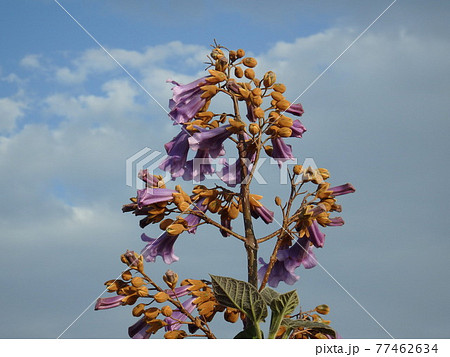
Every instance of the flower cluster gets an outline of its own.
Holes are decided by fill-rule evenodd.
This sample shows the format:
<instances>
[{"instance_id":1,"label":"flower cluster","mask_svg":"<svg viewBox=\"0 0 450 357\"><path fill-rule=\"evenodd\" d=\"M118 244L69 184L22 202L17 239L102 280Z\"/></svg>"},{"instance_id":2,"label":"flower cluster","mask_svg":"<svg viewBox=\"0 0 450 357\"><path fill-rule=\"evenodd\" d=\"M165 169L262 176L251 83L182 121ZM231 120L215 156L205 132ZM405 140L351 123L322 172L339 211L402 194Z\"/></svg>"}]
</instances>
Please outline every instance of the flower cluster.
<instances>
[{"instance_id":1,"label":"flower cluster","mask_svg":"<svg viewBox=\"0 0 450 357\"><path fill-rule=\"evenodd\" d=\"M265 286L277 287L281 281L292 286L299 278L295 270L301 266L308 269L318 265L313 249L324 247L325 237L321 227L341 226L345 221L334 214L342 210L335 198L356 191L352 185L331 186L328 180L330 175L327 169L296 166L289 172L291 193L284 204L278 196L274 201L281 211L280 223L274 219L276 215L263 204L263 197L250 189L258 161L264 154L275 160L281 168L285 162L294 158L294 151L288 140L302 137L307 130L299 119L304 113L302 105L288 101L285 85L278 82L275 72L267 71L261 77L256 74L257 60L246 55L244 50L230 50L216 44L208 58L208 74L187 84L182 84L170 79L173 95L169 102L169 117L181 131L164 145L167 155L158 168L169 173L173 181L179 178L199 183L190 192L177 185L168 188L162 177L141 169L137 176L146 184L121 209L140 217L139 226L146 230L151 225L158 224L159 234L141 233L141 240L146 243L140 254L128 251L120 259L128 266L119 279L106 281L107 290L117 296L97 299L96 311L126 305L135 305L131 313L140 319L127 330L131 338L147 338L164 329L164 338L183 338L197 336L215 338L208 325L218 312L223 312L225 320L233 323L241 320L245 328L236 338L263 338L258 324L267 316L267 307L282 306L286 301L299 302L295 290L286 298ZM248 283L231 278L211 276L213 281L186 279L177 287L178 275L169 271L162 277L168 288L163 289L144 272L144 262L155 262L158 256L168 265L179 260L174 251L174 244L183 233L195 234L201 225L214 225L222 237L233 237L243 242L247 255ZM311 311L292 314L295 307L291 303L281 311L273 310L269 338L334 338L338 336L319 315L326 315L330 309L325 305L320 305ZM253 227L255 219L269 224L275 221L279 224L279 228L263 237L256 237ZM259 245L272 239L276 241L268 263L261 257L259 271L257 255ZM229 99L233 108L228 112L215 112L211 102L219 95ZM210 175L216 175L220 183L211 187L201 184ZM244 225L243 235L233 228L238 217L242 218ZM230 148L234 149L235 161L230 161ZM250 304L253 311L246 309ZM217 161L222 168L216 168Z\"/></svg>"}]
</instances>

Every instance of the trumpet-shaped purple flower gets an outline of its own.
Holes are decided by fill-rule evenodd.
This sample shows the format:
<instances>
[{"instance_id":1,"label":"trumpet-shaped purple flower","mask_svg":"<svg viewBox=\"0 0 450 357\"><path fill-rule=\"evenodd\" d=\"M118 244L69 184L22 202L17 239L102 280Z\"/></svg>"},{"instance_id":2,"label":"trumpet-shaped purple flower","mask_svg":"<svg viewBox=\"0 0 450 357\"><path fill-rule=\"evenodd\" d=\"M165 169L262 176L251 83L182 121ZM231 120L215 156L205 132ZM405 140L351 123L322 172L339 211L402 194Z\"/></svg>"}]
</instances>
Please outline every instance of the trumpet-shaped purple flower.
<instances>
[{"instance_id":1,"label":"trumpet-shaped purple flower","mask_svg":"<svg viewBox=\"0 0 450 357\"><path fill-rule=\"evenodd\" d=\"M166 331L170 331L177 330L181 327L182 324L177 321L184 321L188 318L185 314L178 310L174 310L172 316L165 319L165 321L168 325L165 328ZM182 304L184 308L188 313L192 313L196 306L193 302L193 301L197 299L197 297L193 297L189 299L188 299Z\"/></svg>"},{"instance_id":2,"label":"trumpet-shaped purple flower","mask_svg":"<svg viewBox=\"0 0 450 357\"><path fill-rule=\"evenodd\" d=\"M306 128L304 126L300 121L301 120L295 119L297 120L294 120L292 125L291 128L292 132L291 137L302 138L303 133L306 132Z\"/></svg>"},{"instance_id":3,"label":"trumpet-shaped purple flower","mask_svg":"<svg viewBox=\"0 0 450 357\"><path fill-rule=\"evenodd\" d=\"M252 122L256 122L257 119L254 112L255 107L252 104L248 103L247 104L247 112L246 116L248 120Z\"/></svg>"},{"instance_id":4,"label":"trumpet-shaped purple flower","mask_svg":"<svg viewBox=\"0 0 450 357\"><path fill-rule=\"evenodd\" d=\"M197 133L188 139L191 150L207 150L212 158L216 158L224 154L223 143L227 138L233 134L232 131L228 130L232 125L225 125L220 127L219 127Z\"/></svg>"},{"instance_id":5,"label":"trumpet-shaped purple flower","mask_svg":"<svg viewBox=\"0 0 450 357\"><path fill-rule=\"evenodd\" d=\"M188 84L182 85L175 81L171 80L165 81L176 85L172 89L173 93L173 97L169 102L169 106L170 110L169 117L174 121L174 125L178 123L179 124L185 123L190 121L206 103L206 99L201 98L203 91L199 88L207 83L204 76L201 78Z\"/></svg>"},{"instance_id":6,"label":"trumpet-shaped purple flower","mask_svg":"<svg viewBox=\"0 0 450 357\"><path fill-rule=\"evenodd\" d=\"M144 206L160 202L166 202L172 200L173 198L172 194L178 192L170 189L160 188L145 188L137 191L137 203L139 210Z\"/></svg>"},{"instance_id":7,"label":"trumpet-shaped purple flower","mask_svg":"<svg viewBox=\"0 0 450 357\"><path fill-rule=\"evenodd\" d=\"M209 155L209 151L204 149L199 149L194 159L187 161L184 169L183 178L185 180L203 181L205 179L205 175L210 175L214 173L214 169L211 163L211 159Z\"/></svg>"},{"instance_id":8,"label":"trumpet-shaped purple flower","mask_svg":"<svg viewBox=\"0 0 450 357\"><path fill-rule=\"evenodd\" d=\"M224 158L223 165L221 170L217 173L218 177L230 187L234 187L242 182L242 164L240 159L237 159L234 163L230 165ZM256 151L247 150L247 154L244 159L244 163L247 167L247 171L250 172L256 159Z\"/></svg>"},{"instance_id":9,"label":"trumpet-shaped purple flower","mask_svg":"<svg viewBox=\"0 0 450 357\"><path fill-rule=\"evenodd\" d=\"M274 212L269 210L269 209L262 205L261 206L257 205L253 206L252 204L251 207L251 213L254 218L260 218L267 224L268 224L273 222Z\"/></svg>"},{"instance_id":10,"label":"trumpet-shaped purple flower","mask_svg":"<svg viewBox=\"0 0 450 357\"><path fill-rule=\"evenodd\" d=\"M189 149L189 145L188 138L190 137L189 133L183 130L169 142L164 145L168 156L159 166L159 168L165 171L169 171L174 179L175 178L183 175L185 168Z\"/></svg>"},{"instance_id":11,"label":"trumpet-shaped purple flower","mask_svg":"<svg viewBox=\"0 0 450 357\"><path fill-rule=\"evenodd\" d=\"M146 183L146 187L154 188L155 187L161 187L159 186L163 183L159 178L154 175L149 174L147 169L143 170L140 170L137 177Z\"/></svg>"},{"instance_id":12,"label":"trumpet-shaped purple flower","mask_svg":"<svg viewBox=\"0 0 450 357\"><path fill-rule=\"evenodd\" d=\"M223 214L221 216L221 225L231 230L232 229L231 224L231 219L227 216ZM227 237L231 235L226 231L222 229L220 229L220 232L223 237Z\"/></svg>"},{"instance_id":13,"label":"trumpet-shaped purple flower","mask_svg":"<svg viewBox=\"0 0 450 357\"><path fill-rule=\"evenodd\" d=\"M174 253L173 246L179 235L170 236L166 231L161 236L156 239L155 238L151 238L144 234L140 235L142 240L148 243L141 252L144 258L148 262L154 262L157 256L161 256L165 264L170 264L180 259Z\"/></svg>"},{"instance_id":14,"label":"trumpet-shaped purple flower","mask_svg":"<svg viewBox=\"0 0 450 357\"><path fill-rule=\"evenodd\" d=\"M295 104L291 104L290 107L285 111L289 113L297 116L301 116L304 112L302 105L299 103Z\"/></svg>"},{"instance_id":15,"label":"trumpet-shaped purple flower","mask_svg":"<svg viewBox=\"0 0 450 357\"><path fill-rule=\"evenodd\" d=\"M284 142L283 138L279 137L276 137L271 139L273 148L272 156L277 162L279 167L281 167L283 162L288 160L293 159L292 151L292 147Z\"/></svg>"},{"instance_id":16,"label":"trumpet-shaped purple flower","mask_svg":"<svg viewBox=\"0 0 450 357\"><path fill-rule=\"evenodd\" d=\"M113 308L122 305L122 300L127 296L122 295L118 295L116 296L105 298L98 298L95 306L95 310L100 310Z\"/></svg>"},{"instance_id":17,"label":"trumpet-shaped purple flower","mask_svg":"<svg viewBox=\"0 0 450 357\"><path fill-rule=\"evenodd\" d=\"M355 189L353 185L349 183L346 183L346 184L330 188L328 189L333 192L333 196L338 196L347 194L355 192Z\"/></svg>"},{"instance_id":18,"label":"trumpet-shaped purple flower","mask_svg":"<svg viewBox=\"0 0 450 357\"><path fill-rule=\"evenodd\" d=\"M309 240L313 243L315 247L319 248L323 247L325 240L325 234L320 231L319 226L317 222L317 220L314 220L310 226L308 228L309 235Z\"/></svg>"},{"instance_id":19,"label":"trumpet-shaped purple flower","mask_svg":"<svg viewBox=\"0 0 450 357\"><path fill-rule=\"evenodd\" d=\"M340 226L344 225L344 220L340 217L333 217L335 218L330 218L330 222L325 225L329 226Z\"/></svg>"},{"instance_id":20,"label":"trumpet-shaped purple flower","mask_svg":"<svg viewBox=\"0 0 450 357\"><path fill-rule=\"evenodd\" d=\"M305 238L300 238L292 246L279 250L277 254L277 260L275 263L269 276L268 283L270 287L277 287L280 282L283 281L289 285L293 285L299 278L299 276L295 274L295 269L302 265L307 269L313 268L317 263L317 261L311 247L309 240ZM261 257L259 261L262 265L258 272L259 279L262 280L268 268L268 262L267 265Z\"/></svg>"},{"instance_id":21,"label":"trumpet-shaped purple flower","mask_svg":"<svg viewBox=\"0 0 450 357\"><path fill-rule=\"evenodd\" d=\"M187 223L189 228L188 231L190 233L195 233L197 229L197 225L199 224L201 219L200 217L196 215L191 213L186 216L185 219ZM205 198L200 198L198 201L194 202L193 209L193 210L197 211L206 212L208 206L203 204Z\"/></svg>"},{"instance_id":22,"label":"trumpet-shaped purple flower","mask_svg":"<svg viewBox=\"0 0 450 357\"><path fill-rule=\"evenodd\" d=\"M147 323L146 322L145 317L143 317L140 319L134 324L128 328L128 332L129 336L130 337L134 339L149 339L151 335L152 334L145 331L147 331L149 327Z\"/></svg>"},{"instance_id":23,"label":"trumpet-shaped purple flower","mask_svg":"<svg viewBox=\"0 0 450 357\"><path fill-rule=\"evenodd\" d=\"M189 288L193 286L189 284L181 286L175 288L174 290L170 289L163 290L169 295L170 298L177 298L182 297L190 293Z\"/></svg>"}]
</instances>

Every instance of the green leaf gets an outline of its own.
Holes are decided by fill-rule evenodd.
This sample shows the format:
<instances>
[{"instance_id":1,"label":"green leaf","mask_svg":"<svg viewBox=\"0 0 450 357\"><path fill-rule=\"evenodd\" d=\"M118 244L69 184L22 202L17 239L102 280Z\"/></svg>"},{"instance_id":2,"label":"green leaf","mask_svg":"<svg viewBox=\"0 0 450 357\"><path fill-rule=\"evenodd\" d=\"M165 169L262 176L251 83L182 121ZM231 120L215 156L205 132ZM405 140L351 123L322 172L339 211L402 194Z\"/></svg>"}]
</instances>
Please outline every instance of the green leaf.
<instances>
[{"instance_id":1,"label":"green leaf","mask_svg":"<svg viewBox=\"0 0 450 357\"><path fill-rule=\"evenodd\" d=\"M236 308L243 312L252 322L256 324L260 321L263 321L267 315L267 308L264 299L255 287L249 283L232 278L210 275L212 279L212 285L215 297L220 304L229 307Z\"/></svg>"},{"instance_id":2,"label":"green leaf","mask_svg":"<svg viewBox=\"0 0 450 357\"><path fill-rule=\"evenodd\" d=\"M269 306L273 299L277 298L281 295L279 293L272 289L268 287L265 287L260 293L268 306Z\"/></svg>"},{"instance_id":3,"label":"green leaf","mask_svg":"<svg viewBox=\"0 0 450 357\"><path fill-rule=\"evenodd\" d=\"M275 338L277 332L279 328L284 317L294 311L299 304L299 299L296 291L294 290L289 292L282 294L277 297L272 299L270 303L270 307L272 311L269 333L269 338ZM271 295L274 296L274 294Z\"/></svg>"},{"instance_id":4,"label":"green leaf","mask_svg":"<svg viewBox=\"0 0 450 357\"><path fill-rule=\"evenodd\" d=\"M251 326L244 330L238 333L234 338L235 339L259 339L258 335L258 331L253 324Z\"/></svg>"},{"instance_id":5,"label":"green leaf","mask_svg":"<svg viewBox=\"0 0 450 357\"><path fill-rule=\"evenodd\" d=\"M301 327L314 330L325 334L330 335L335 338L336 336L336 332L329 326L325 324L317 322L307 321L301 320L283 319L281 325L286 326L287 328L292 330L292 329L296 328Z\"/></svg>"}]
</instances>

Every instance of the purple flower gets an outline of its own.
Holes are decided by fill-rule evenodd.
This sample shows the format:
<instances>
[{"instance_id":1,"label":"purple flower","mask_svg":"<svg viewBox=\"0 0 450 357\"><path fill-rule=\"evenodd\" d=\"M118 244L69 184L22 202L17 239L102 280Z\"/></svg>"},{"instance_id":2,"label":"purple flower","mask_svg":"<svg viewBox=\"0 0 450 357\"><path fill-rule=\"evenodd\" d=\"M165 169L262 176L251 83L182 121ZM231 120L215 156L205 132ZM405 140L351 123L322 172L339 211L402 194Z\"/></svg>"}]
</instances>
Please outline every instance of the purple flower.
<instances>
[{"instance_id":1,"label":"purple flower","mask_svg":"<svg viewBox=\"0 0 450 357\"><path fill-rule=\"evenodd\" d=\"M199 88L207 83L204 76L203 77L195 81L185 85L181 85L175 81L171 80L165 81L176 85L172 89L173 93L173 97L169 102L170 111L169 116L175 123L182 124L190 121L206 103L206 99L201 98L203 91Z\"/></svg>"},{"instance_id":2,"label":"purple flower","mask_svg":"<svg viewBox=\"0 0 450 357\"><path fill-rule=\"evenodd\" d=\"M129 336L130 337L134 339L146 339L150 338L151 334L152 333L145 332L147 331L149 327L146 322L145 317L143 317L140 319L134 324L128 328L128 332Z\"/></svg>"},{"instance_id":3,"label":"purple flower","mask_svg":"<svg viewBox=\"0 0 450 357\"><path fill-rule=\"evenodd\" d=\"M301 120L295 119L297 120L294 120L292 125L291 128L292 132L291 137L302 138L302 135L305 131L306 133L306 128L304 126L300 121Z\"/></svg>"},{"instance_id":4,"label":"purple flower","mask_svg":"<svg viewBox=\"0 0 450 357\"><path fill-rule=\"evenodd\" d=\"M185 314L178 310L174 310L172 316L165 319L165 321L168 325L165 328L166 331L170 331L177 330L181 327L182 324L177 321L184 321L188 318ZM193 302L193 301L197 299L197 297L193 297L182 303L184 304L182 304L184 308L188 313L192 313L196 306Z\"/></svg>"},{"instance_id":5,"label":"purple flower","mask_svg":"<svg viewBox=\"0 0 450 357\"><path fill-rule=\"evenodd\" d=\"M346 183L346 184L330 188L328 190L333 192L333 196L338 196L347 194L355 192L355 189L353 185L349 183Z\"/></svg>"},{"instance_id":6,"label":"purple flower","mask_svg":"<svg viewBox=\"0 0 450 357\"><path fill-rule=\"evenodd\" d=\"M231 224L231 220L227 215L223 214L221 216L221 225L231 230L232 229ZM223 237L227 237L231 235L226 231L222 229L220 229L220 232Z\"/></svg>"},{"instance_id":7,"label":"purple flower","mask_svg":"<svg viewBox=\"0 0 450 357\"><path fill-rule=\"evenodd\" d=\"M183 175L189 149L189 145L188 138L190 137L189 133L183 130L169 142L164 145L168 156L159 166L159 168L165 171L169 171L173 178L178 177Z\"/></svg>"},{"instance_id":8,"label":"purple flower","mask_svg":"<svg viewBox=\"0 0 450 357\"><path fill-rule=\"evenodd\" d=\"M267 224L271 223L273 221L274 213L268 209L261 203L258 201L263 197L261 196L251 194L250 197L250 207L251 213L254 218L260 218Z\"/></svg>"},{"instance_id":9,"label":"purple flower","mask_svg":"<svg viewBox=\"0 0 450 357\"><path fill-rule=\"evenodd\" d=\"M116 296L105 298L98 298L95 306L95 310L100 310L113 308L122 305L122 300L127 296L122 295L118 295Z\"/></svg>"},{"instance_id":10,"label":"purple flower","mask_svg":"<svg viewBox=\"0 0 450 357\"><path fill-rule=\"evenodd\" d=\"M171 201L173 198L172 194L178 192L170 189L160 188L145 188L137 191L137 203L139 210L144 206L149 205L154 203Z\"/></svg>"},{"instance_id":11,"label":"purple flower","mask_svg":"<svg viewBox=\"0 0 450 357\"><path fill-rule=\"evenodd\" d=\"M211 159L208 150L203 149L199 149L196 155L193 160L187 161L184 168L183 179L186 180L202 181L205 179L205 175L210 175L214 173L214 169L211 163Z\"/></svg>"},{"instance_id":12,"label":"purple flower","mask_svg":"<svg viewBox=\"0 0 450 357\"><path fill-rule=\"evenodd\" d=\"M150 188L156 187L156 188L161 186L163 183L159 178L154 175L149 174L147 169L143 170L140 170L137 177L146 183L146 187L152 187Z\"/></svg>"},{"instance_id":13,"label":"purple flower","mask_svg":"<svg viewBox=\"0 0 450 357\"><path fill-rule=\"evenodd\" d=\"M232 126L230 125L226 125L219 127L197 133L188 139L191 150L208 150L209 154L212 158L216 158L224 154L223 143L227 138L233 134L231 130L227 130Z\"/></svg>"},{"instance_id":14,"label":"purple flower","mask_svg":"<svg viewBox=\"0 0 450 357\"><path fill-rule=\"evenodd\" d=\"M283 162L288 160L293 159L292 150L291 145L287 145L281 137L271 138L273 148L272 157L278 162L278 166L281 167Z\"/></svg>"},{"instance_id":15,"label":"purple flower","mask_svg":"<svg viewBox=\"0 0 450 357\"><path fill-rule=\"evenodd\" d=\"M325 225L330 226L342 226L344 224L344 220L340 217L336 217L332 218L329 218L331 222L330 222Z\"/></svg>"},{"instance_id":16,"label":"purple flower","mask_svg":"<svg viewBox=\"0 0 450 357\"><path fill-rule=\"evenodd\" d=\"M323 247L325 240L325 234L320 231L319 226L317 222L317 220L314 220L310 226L308 228L309 236L309 240L313 243L315 247L319 248Z\"/></svg>"},{"instance_id":17,"label":"purple flower","mask_svg":"<svg viewBox=\"0 0 450 357\"><path fill-rule=\"evenodd\" d=\"M277 287L280 281L284 281L287 285L293 285L299 278L299 276L295 274L295 269L302 265L307 269L312 268L317 265L317 261L311 247L309 239L302 238L295 241L293 245L279 250L277 254L277 259L269 276L268 283L270 287ZM259 261L263 266L259 269L258 274L259 279L262 280L267 270L268 264L267 265L261 257Z\"/></svg>"},{"instance_id":18,"label":"purple flower","mask_svg":"<svg viewBox=\"0 0 450 357\"><path fill-rule=\"evenodd\" d=\"M242 167L241 160L237 159L234 163L230 165L224 158L223 165L221 171L217 173L218 177L230 187L234 187L242 182ZM247 150L246 158L244 159L249 173L252 170L254 162L256 158L256 152L251 150Z\"/></svg>"},{"instance_id":19,"label":"purple flower","mask_svg":"<svg viewBox=\"0 0 450 357\"><path fill-rule=\"evenodd\" d=\"M173 246L179 235L172 236L165 232L156 239L151 238L144 234L141 235L141 239L146 242L149 242L144 248L141 252L144 258L148 262L154 262L157 256L161 256L165 264L170 264L180 259L174 254Z\"/></svg>"},{"instance_id":20,"label":"purple flower","mask_svg":"<svg viewBox=\"0 0 450 357\"><path fill-rule=\"evenodd\" d=\"M189 284L181 286L175 288L174 290L168 289L164 290L169 296L171 298L182 297L190 293L190 292L188 289L193 286Z\"/></svg>"},{"instance_id":21,"label":"purple flower","mask_svg":"<svg viewBox=\"0 0 450 357\"><path fill-rule=\"evenodd\" d=\"M254 113L254 106L247 102L247 112L246 116L248 120L252 122L256 122L257 119Z\"/></svg>"},{"instance_id":22,"label":"purple flower","mask_svg":"<svg viewBox=\"0 0 450 357\"><path fill-rule=\"evenodd\" d=\"M197 225L198 225L201 219L200 217L196 215L191 213L186 216L185 219L187 223L189 228L188 231L190 233L195 233L197 229ZM203 204L205 198L200 198L200 199L193 203L193 210L197 211L206 212L208 206Z\"/></svg>"},{"instance_id":23,"label":"purple flower","mask_svg":"<svg viewBox=\"0 0 450 357\"><path fill-rule=\"evenodd\" d=\"M299 103L297 104L291 104L290 107L285 111L287 112L294 115L299 116L301 116L304 112L302 105Z\"/></svg>"}]
</instances>

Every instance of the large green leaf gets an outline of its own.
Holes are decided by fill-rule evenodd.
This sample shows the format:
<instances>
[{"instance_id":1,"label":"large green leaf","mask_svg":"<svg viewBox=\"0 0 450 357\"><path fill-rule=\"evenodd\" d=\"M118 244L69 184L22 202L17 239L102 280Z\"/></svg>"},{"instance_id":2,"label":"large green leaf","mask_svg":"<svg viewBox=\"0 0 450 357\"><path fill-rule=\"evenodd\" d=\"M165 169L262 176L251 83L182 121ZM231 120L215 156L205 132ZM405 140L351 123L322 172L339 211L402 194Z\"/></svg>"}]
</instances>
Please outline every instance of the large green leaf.
<instances>
[{"instance_id":1,"label":"large green leaf","mask_svg":"<svg viewBox=\"0 0 450 357\"><path fill-rule=\"evenodd\" d=\"M281 325L286 326L289 330L296 328L301 327L315 330L324 334L330 335L331 336L335 338L336 336L336 332L329 326L325 324L317 322L307 321L301 320L283 319Z\"/></svg>"},{"instance_id":2,"label":"large green leaf","mask_svg":"<svg viewBox=\"0 0 450 357\"><path fill-rule=\"evenodd\" d=\"M265 301L267 305L270 305L272 301L280 296L280 294L274 290L268 287L265 287L260 293Z\"/></svg>"},{"instance_id":3,"label":"large green leaf","mask_svg":"<svg viewBox=\"0 0 450 357\"><path fill-rule=\"evenodd\" d=\"M280 326L282 321L286 315L292 313L299 304L299 299L296 291L295 290L279 295L271 300L270 305L272 312L269 333L269 338L275 338L277 332ZM274 296L273 292L271 295Z\"/></svg>"},{"instance_id":4,"label":"large green leaf","mask_svg":"<svg viewBox=\"0 0 450 357\"><path fill-rule=\"evenodd\" d=\"M220 304L229 307L236 308L243 312L252 322L256 324L260 321L263 321L267 315L267 308L264 299L255 287L249 283L232 278L210 275L212 279L212 285L215 297Z\"/></svg>"},{"instance_id":5,"label":"large green leaf","mask_svg":"<svg viewBox=\"0 0 450 357\"><path fill-rule=\"evenodd\" d=\"M251 326L244 330L238 333L234 338L235 339L259 339L258 334L259 333L257 329L256 330L255 325L251 325Z\"/></svg>"}]
</instances>

